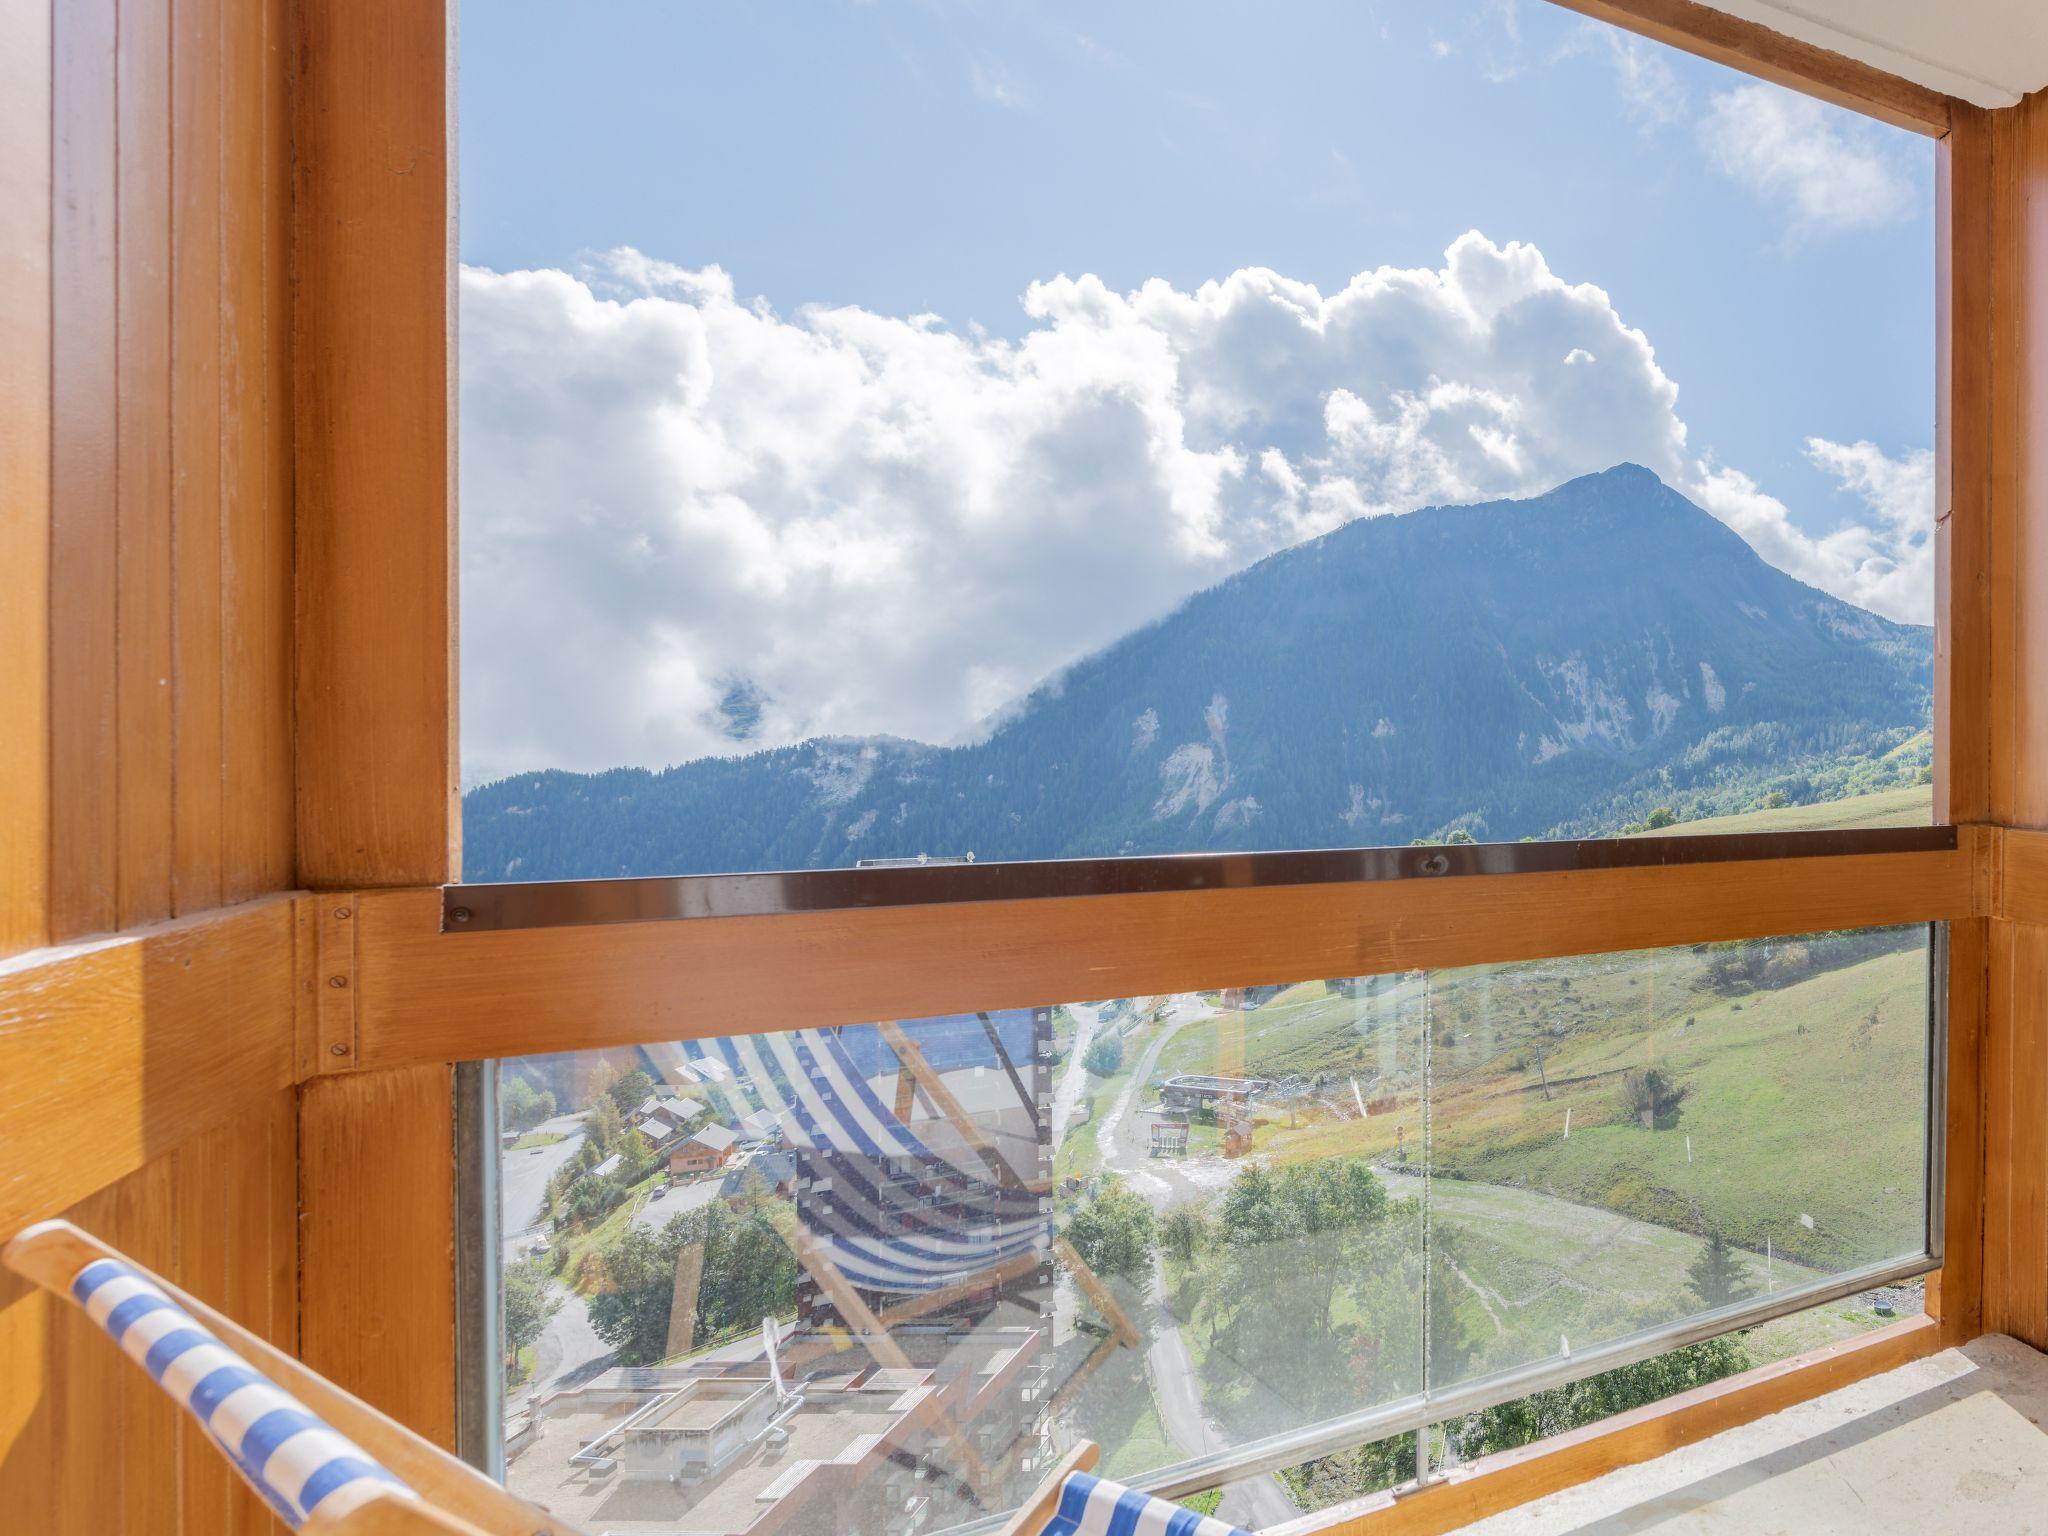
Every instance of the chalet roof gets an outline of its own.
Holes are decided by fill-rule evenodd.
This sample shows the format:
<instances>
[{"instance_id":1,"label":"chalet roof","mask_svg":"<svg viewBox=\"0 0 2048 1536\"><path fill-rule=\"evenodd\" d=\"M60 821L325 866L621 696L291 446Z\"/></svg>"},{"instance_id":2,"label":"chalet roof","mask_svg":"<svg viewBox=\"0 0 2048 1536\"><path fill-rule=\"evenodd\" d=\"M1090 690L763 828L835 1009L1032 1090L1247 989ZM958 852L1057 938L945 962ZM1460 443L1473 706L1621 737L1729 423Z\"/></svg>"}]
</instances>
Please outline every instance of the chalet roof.
<instances>
[{"instance_id":1,"label":"chalet roof","mask_svg":"<svg viewBox=\"0 0 2048 1536\"><path fill-rule=\"evenodd\" d=\"M723 1125L714 1123L701 1128L689 1138L690 1142L703 1145L715 1151L724 1151L730 1149L738 1139L734 1131Z\"/></svg>"}]
</instances>

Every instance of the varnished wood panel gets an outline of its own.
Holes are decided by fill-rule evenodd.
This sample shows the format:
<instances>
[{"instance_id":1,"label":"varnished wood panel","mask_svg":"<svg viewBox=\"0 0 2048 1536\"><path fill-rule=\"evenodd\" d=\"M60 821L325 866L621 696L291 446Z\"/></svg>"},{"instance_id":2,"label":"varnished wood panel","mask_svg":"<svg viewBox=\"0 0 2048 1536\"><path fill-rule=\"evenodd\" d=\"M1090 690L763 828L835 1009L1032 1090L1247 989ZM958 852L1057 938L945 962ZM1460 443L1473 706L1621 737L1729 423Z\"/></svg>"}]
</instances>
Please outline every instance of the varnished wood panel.
<instances>
[{"instance_id":1,"label":"varnished wood panel","mask_svg":"<svg viewBox=\"0 0 2048 1536\"><path fill-rule=\"evenodd\" d=\"M364 1067L577 1049L638 1041L923 1016L952 1012L1602 952L1964 916L1973 909L1972 852L1956 851L1612 870L869 909L781 916L441 934L439 891L359 893L355 986L358 1062Z\"/></svg>"},{"instance_id":2,"label":"varnished wood panel","mask_svg":"<svg viewBox=\"0 0 2048 1536\"><path fill-rule=\"evenodd\" d=\"M314 887L417 884L450 878L458 835L454 725L451 390L453 377L448 11L442 0L304 0L298 12L300 70L295 83L295 350L299 648L297 698L299 883Z\"/></svg>"},{"instance_id":3,"label":"varnished wood panel","mask_svg":"<svg viewBox=\"0 0 2048 1536\"><path fill-rule=\"evenodd\" d=\"M284 0L268 0L228 33L220 0L30 0L0 7L0 718L0 1229L64 1210L281 1339L297 1337L297 1133L292 1079L296 936L291 899L219 912L226 873L248 895L289 885L291 540L288 183ZM0 1529L63 1533L269 1531L272 1522L94 1329L0 1283ZM268 125L249 150L223 143L223 112L237 128ZM171 927L146 927L176 910L202 916ZM221 814L231 784L237 821ZM237 349L223 372L222 335Z\"/></svg>"},{"instance_id":4,"label":"varnished wood panel","mask_svg":"<svg viewBox=\"0 0 2048 1536\"><path fill-rule=\"evenodd\" d=\"M2013 637L2013 695L2016 700L2012 826L2048 828L2048 94L2037 93L2015 110L2011 149L2016 249L1999 270L2013 269L2015 309L1996 331L2011 327L2012 366L2007 370L2012 430L2012 510L2016 525L2014 561L2021 594Z\"/></svg>"},{"instance_id":5,"label":"varnished wood panel","mask_svg":"<svg viewBox=\"0 0 2048 1536\"><path fill-rule=\"evenodd\" d=\"M131 927L289 886L293 870L291 353L286 0L69 0L7 8L7 136L4 343L4 556L5 736L0 751L0 953Z\"/></svg>"},{"instance_id":6,"label":"varnished wood panel","mask_svg":"<svg viewBox=\"0 0 2048 1536\"><path fill-rule=\"evenodd\" d=\"M1992 114L1988 190L1991 266L1987 475L1988 488L1990 804L1992 820L2004 824L1989 949L1983 1064L1984 1100L1983 1327L2048 1344L2048 991L2048 934L2042 847L2048 839L2048 99L2036 94L2016 108Z\"/></svg>"},{"instance_id":7,"label":"varnished wood panel","mask_svg":"<svg viewBox=\"0 0 2048 1536\"><path fill-rule=\"evenodd\" d=\"M0 1234L51 1215L223 1121L233 1119L292 1081L292 1023L295 995L292 898L270 898L242 908L63 950L30 952L0 965L0 1173Z\"/></svg>"},{"instance_id":8,"label":"varnished wood panel","mask_svg":"<svg viewBox=\"0 0 2048 1536\"><path fill-rule=\"evenodd\" d=\"M171 276L170 155L163 129L170 107L170 16L165 0L118 0L115 100L119 205L117 223L116 643L117 887L115 926L127 927L163 919L171 910L173 714L171 686L170 369Z\"/></svg>"},{"instance_id":9,"label":"varnished wood panel","mask_svg":"<svg viewBox=\"0 0 2048 1536\"><path fill-rule=\"evenodd\" d=\"M1989 454L1992 403L1991 248L1992 135L1987 113L1958 105L1951 133L1936 146L1936 572L1934 817L1937 822L1983 822L1991 817L1991 723L1989 705L1992 640L1990 547Z\"/></svg>"},{"instance_id":10,"label":"varnished wood panel","mask_svg":"<svg viewBox=\"0 0 2048 1536\"><path fill-rule=\"evenodd\" d=\"M50 701L51 838L50 930L59 939L111 929L117 918L119 791L116 726L117 654L116 468L118 464L116 294L117 174L114 100L116 0L72 0L54 8L53 182L50 559L52 686Z\"/></svg>"},{"instance_id":11,"label":"varnished wood panel","mask_svg":"<svg viewBox=\"0 0 2048 1536\"><path fill-rule=\"evenodd\" d=\"M18 4L0 7L0 233L0 716L9 728L0 731L0 956L45 943L48 935L49 769L49 496L50 492L52 19L48 6Z\"/></svg>"},{"instance_id":12,"label":"varnished wood panel","mask_svg":"<svg viewBox=\"0 0 2048 1536\"><path fill-rule=\"evenodd\" d=\"M1993 114L1991 200L1993 265L1990 487L1992 818L2011 826L2048 828L2048 287L2048 100L2036 95L2015 109Z\"/></svg>"},{"instance_id":13,"label":"varnished wood panel","mask_svg":"<svg viewBox=\"0 0 2048 1536\"><path fill-rule=\"evenodd\" d=\"M219 904L223 891L221 872L224 740L221 690L222 606L222 373L221 369L222 83L221 0L172 0L176 41L172 109L168 127L172 150L175 299L173 319L175 612L174 693L176 716L175 910L190 913Z\"/></svg>"},{"instance_id":14,"label":"varnished wood panel","mask_svg":"<svg viewBox=\"0 0 2048 1536\"><path fill-rule=\"evenodd\" d=\"M265 0L263 11L263 300L264 428L262 444L266 542L262 551L250 550L239 588L250 623L264 636L262 658L246 668L240 698L257 700L263 723L251 730L261 745L235 759L243 765L242 785L253 770L262 807L257 817L265 831L258 867L266 889L296 884L296 781L293 708L295 655L294 387L292 361L292 154L290 96L293 0Z\"/></svg>"},{"instance_id":15,"label":"varnished wood panel","mask_svg":"<svg viewBox=\"0 0 2048 1536\"><path fill-rule=\"evenodd\" d=\"M1948 130L1951 98L1837 53L1690 0L1553 0L1564 7L1898 126L1937 137Z\"/></svg>"},{"instance_id":16,"label":"varnished wood panel","mask_svg":"<svg viewBox=\"0 0 2048 1536\"><path fill-rule=\"evenodd\" d=\"M310 1367L442 1447L453 1448L455 1434L454 1197L453 1071L443 1064L317 1079L301 1095L301 1356Z\"/></svg>"},{"instance_id":17,"label":"varnished wood panel","mask_svg":"<svg viewBox=\"0 0 2048 1536\"><path fill-rule=\"evenodd\" d=\"M7 1385L0 1393L0 1493L23 1530L41 1532L51 1530L55 1523L56 1416L46 1375L51 1358L54 1308L48 1296L11 1274L0 1273L0 1381Z\"/></svg>"},{"instance_id":18,"label":"varnished wood panel","mask_svg":"<svg viewBox=\"0 0 2048 1536\"><path fill-rule=\"evenodd\" d=\"M288 62L281 47L272 49L273 0L221 0L223 181L220 282L222 509L222 744L221 879L223 899L233 901L292 883L293 793L289 713L293 574L290 502L275 479L275 445L288 440L289 395L279 396L274 356L282 355L285 336L271 287L282 279L267 242L286 238L268 176L288 186L288 147L271 142L283 125L268 119L272 81Z\"/></svg>"},{"instance_id":19,"label":"varnished wood panel","mask_svg":"<svg viewBox=\"0 0 2048 1536\"><path fill-rule=\"evenodd\" d=\"M0 1526L43 1536L104 1536L110 1532L212 1536L222 1531L271 1533L279 1529L254 1496L226 1474L218 1453L76 1308L58 1303L10 1274L0 1275L0 1474ZM276 1187L296 1184L292 1091L275 1090L247 1117L195 1137L63 1213L268 1339L288 1340L295 1306L296 1220L292 1207L273 1198ZM63 1454L66 1446L118 1447L118 1454Z\"/></svg>"},{"instance_id":20,"label":"varnished wood panel","mask_svg":"<svg viewBox=\"0 0 2048 1536\"><path fill-rule=\"evenodd\" d=\"M2048 830L2017 828L2000 830L1990 911L1995 916L2025 923L2048 924Z\"/></svg>"},{"instance_id":21,"label":"varnished wood panel","mask_svg":"<svg viewBox=\"0 0 2048 1536\"><path fill-rule=\"evenodd\" d=\"M1984 1084L1983 1273L1982 1323L1986 1331L2007 1332L2040 1348L2048 1348L2048 1048L2044 1048L2043 999L2048 996L2048 926L1994 920L1990 925L1990 989L1983 1067Z\"/></svg>"}]
</instances>

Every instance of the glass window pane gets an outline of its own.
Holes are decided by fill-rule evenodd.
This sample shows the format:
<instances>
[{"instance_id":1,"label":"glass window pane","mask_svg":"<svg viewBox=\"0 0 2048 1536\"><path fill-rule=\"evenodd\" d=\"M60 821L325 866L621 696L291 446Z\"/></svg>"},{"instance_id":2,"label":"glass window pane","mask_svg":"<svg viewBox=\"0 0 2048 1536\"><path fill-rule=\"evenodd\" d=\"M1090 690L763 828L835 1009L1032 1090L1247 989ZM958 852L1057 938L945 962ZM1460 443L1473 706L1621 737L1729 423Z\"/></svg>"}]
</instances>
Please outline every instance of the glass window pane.
<instances>
[{"instance_id":1,"label":"glass window pane","mask_svg":"<svg viewBox=\"0 0 2048 1536\"><path fill-rule=\"evenodd\" d=\"M1431 1389L1578 1352L1699 1313L1800 1288L1923 1251L1927 1232L1928 929L1916 926L1457 970L1431 977L1431 1298L1451 1311L1432 1328Z\"/></svg>"},{"instance_id":2,"label":"glass window pane","mask_svg":"<svg viewBox=\"0 0 2048 1536\"><path fill-rule=\"evenodd\" d=\"M1598 1358L1598 1350L1738 1302L1764 1300L1920 1254L1925 1241L1928 932L1915 927L721 1038L501 1064L509 1482L589 1529L886 1532L947 1529L1016 1507L1073 1441L1097 1441L1106 1475L1126 1480L1315 1430L1319 1449L1362 1445L1476 1405L1456 1393L1505 1371ZM1234 1476L1219 1490L1220 1512L1248 1528L1274 1524L1382 1467L1383 1455L1329 1459L1311 1474ZM1485 1444L1476 1420L1439 1438Z\"/></svg>"},{"instance_id":3,"label":"glass window pane","mask_svg":"<svg viewBox=\"0 0 2048 1536\"><path fill-rule=\"evenodd\" d=\"M523 880L835 867L920 857L994 860L1927 824L1933 811L1934 143L1559 8L1473 0L1377 6L1305 0L808 7L500 0L465 16L461 44L460 458L465 865L473 880Z\"/></svg>"}]
</instances>

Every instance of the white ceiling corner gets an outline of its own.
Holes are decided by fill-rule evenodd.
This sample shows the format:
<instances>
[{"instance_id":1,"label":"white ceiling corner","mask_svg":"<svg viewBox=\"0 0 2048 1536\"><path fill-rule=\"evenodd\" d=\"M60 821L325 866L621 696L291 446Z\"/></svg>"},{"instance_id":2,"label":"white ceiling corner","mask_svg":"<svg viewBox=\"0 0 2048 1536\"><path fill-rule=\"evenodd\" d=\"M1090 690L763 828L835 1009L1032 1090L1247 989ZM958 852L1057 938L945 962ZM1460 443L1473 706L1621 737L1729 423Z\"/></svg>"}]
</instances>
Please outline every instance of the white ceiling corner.
<instances>
[{"instance_id":1,"label":"white ceiling corner","mask_svg":"<svg viewBox=\"0 0 2048 1536\"><path fill-rule=\"evenodd\" d=\"M1707 0L1716 9L1859 60L1874 67L1983 107L2005 107L2048 84L2048 0L1776 0Z\"/></svg>"}]
</instances>

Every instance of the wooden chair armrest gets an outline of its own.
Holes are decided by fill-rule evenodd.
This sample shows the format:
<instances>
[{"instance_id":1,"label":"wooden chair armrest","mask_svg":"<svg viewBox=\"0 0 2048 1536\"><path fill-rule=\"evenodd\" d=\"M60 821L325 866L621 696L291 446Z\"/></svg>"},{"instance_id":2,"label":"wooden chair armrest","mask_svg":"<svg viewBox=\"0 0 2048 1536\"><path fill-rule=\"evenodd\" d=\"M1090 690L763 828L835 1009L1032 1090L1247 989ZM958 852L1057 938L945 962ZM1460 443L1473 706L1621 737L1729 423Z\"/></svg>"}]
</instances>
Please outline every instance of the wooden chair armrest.
<instances>
[{"instance_id":1,"label":"wooden chair armrest","mask_svg":"<svg viewBox=\"0 0 2048 1536\"><path fill-rule=\"evenodd\" d=\"M1065 1480L1072 1472L1092 1470L1099 1458L1100 1448L1092 1441L1079 1440L1069 1449L1033 1494L998 1532L996 1536L1036 1536L1056 1509Z\"/></svg>"}]
</instances>

